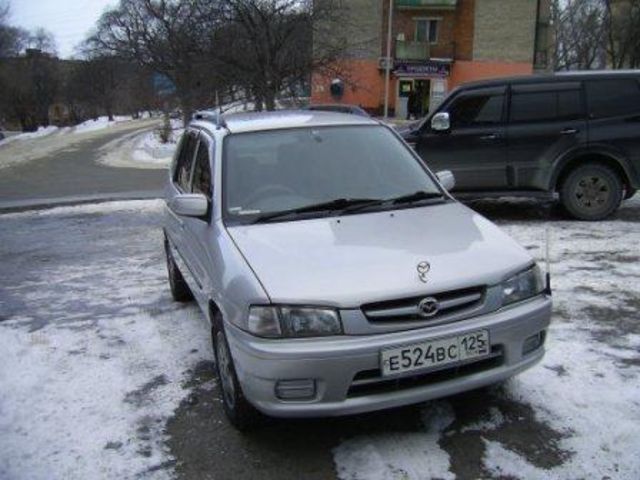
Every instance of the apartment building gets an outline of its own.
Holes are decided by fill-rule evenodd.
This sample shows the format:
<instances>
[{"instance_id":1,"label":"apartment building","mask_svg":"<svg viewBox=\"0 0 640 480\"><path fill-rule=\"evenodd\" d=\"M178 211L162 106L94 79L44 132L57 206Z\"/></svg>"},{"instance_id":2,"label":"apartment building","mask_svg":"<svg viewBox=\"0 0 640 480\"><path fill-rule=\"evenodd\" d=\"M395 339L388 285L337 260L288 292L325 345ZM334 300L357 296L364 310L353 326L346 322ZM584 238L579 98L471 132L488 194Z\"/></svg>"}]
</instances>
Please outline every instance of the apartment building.
<instances>
[{"instance_id":1,"label":"apartment building","mask_svg":"<svg viewBox=\"0 0 640 480\"><path fill-rule=\"evenodd\" d=\"M312 103L340 102L359 105L373 113L381 113L385 99L386 58L389 18L391 17L391 39L389 109L392 115L401 118L420 117L438 105L450 90L462 83L485 78L526 74L547 69L549 37L550 0L349 0L347 31L341 33L348 45L341 63L345 78L330 78L317 74L312 77ZM339 81L344 83L342 95L336 95L330 85Z\"/></svg>"}]
</instances>

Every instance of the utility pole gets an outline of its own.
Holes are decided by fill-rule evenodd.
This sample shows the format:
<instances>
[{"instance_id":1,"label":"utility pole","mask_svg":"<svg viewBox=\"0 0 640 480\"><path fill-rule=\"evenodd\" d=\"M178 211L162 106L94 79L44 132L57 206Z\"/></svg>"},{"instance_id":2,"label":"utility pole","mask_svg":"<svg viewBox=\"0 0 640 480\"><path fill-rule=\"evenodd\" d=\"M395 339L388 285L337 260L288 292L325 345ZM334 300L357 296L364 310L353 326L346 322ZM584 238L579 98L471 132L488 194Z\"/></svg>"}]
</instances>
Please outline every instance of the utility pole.
<instances>
[{"instance_id":1,"label":"utility pole","mask_svg":"<svg viewBox=\"0 0 640 480\"><path fill-rule=\"evenodd\" d=\"M389 102L390 74L391 68L391 55L392 33L393 7L393 0L389 0L388 26L387 37L386 55L385 62L385 87L384 110L384 117L385 121L388 118Z\"/></svg>"}]
</instances>

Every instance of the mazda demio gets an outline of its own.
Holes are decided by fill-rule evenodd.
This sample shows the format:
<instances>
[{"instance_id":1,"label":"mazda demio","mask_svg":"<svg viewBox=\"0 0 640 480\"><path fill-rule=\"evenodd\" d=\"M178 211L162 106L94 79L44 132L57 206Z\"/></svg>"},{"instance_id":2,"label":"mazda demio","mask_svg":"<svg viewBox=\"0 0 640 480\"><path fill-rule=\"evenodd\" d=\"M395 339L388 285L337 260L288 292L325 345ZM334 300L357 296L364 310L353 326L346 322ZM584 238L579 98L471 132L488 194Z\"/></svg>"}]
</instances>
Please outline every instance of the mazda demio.
<instances>
[{"instance_id":1,"label":"mazda demio","mask_svg":"<svg viewBox=\"0 0 640 480\"><path fill-rule=\"evenodd\" d=\"M220 116L211 112L199 112L186 130L174 158L166 188L165 247L171 293L176 301L196 300L210 322L215 362L225 410L231 422L241 429L251 425L258 412L277 417L307 417L345 415L412 404L500 382L536 364L542 358L551 309L550 289L533 257L492 223L455 200L447 191L455 185L451 172L433 174L394 130L373 119L337 113L300 111Z\"/></svg>"}]
</instances>

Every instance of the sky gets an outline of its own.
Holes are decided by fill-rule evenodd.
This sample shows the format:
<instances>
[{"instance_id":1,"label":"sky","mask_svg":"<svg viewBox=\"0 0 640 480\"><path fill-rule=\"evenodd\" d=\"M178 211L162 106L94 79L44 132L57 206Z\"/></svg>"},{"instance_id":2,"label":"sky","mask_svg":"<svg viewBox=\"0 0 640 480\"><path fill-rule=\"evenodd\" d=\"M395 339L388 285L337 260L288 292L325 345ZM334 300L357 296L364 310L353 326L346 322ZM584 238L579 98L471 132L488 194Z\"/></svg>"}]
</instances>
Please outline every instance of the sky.
<instances>
[{"instance_id":1,"label":"sky","mask_svg":"<svg viewBox=\"0 0 640 480\"><path fill-rule=\"evenodd\" d=\"M103 11L108 7L116 5L118 0L9 0L11 11L11 24L29 29L34 29L38 27L43 27L54 34L58 50L58 55L62 58L67 58L73 55L75 46L79 44L93 27Z\"/></svg>"}]
</instances>

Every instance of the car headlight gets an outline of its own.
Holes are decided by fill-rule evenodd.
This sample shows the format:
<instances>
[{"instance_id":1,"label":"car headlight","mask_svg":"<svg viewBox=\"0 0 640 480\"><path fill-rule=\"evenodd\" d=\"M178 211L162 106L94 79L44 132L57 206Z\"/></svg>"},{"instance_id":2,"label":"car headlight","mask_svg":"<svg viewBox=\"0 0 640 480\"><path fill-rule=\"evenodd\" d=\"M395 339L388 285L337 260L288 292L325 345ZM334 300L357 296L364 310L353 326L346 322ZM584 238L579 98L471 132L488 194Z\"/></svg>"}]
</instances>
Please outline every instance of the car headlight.
<instances>
[{"instance_id":1,"label":"car headlight","mask_svg":"<svg viewBox=\"0 0 640 480\"><path fill-rule=\"evenodd\" d=\"M536 265L528 269L513 276L502 283L502 304L506 305L526 299L542 293L545 288L543 276L539 267Z\"/></svg>"},{"instance_id":2,"label":"car headlight","mask_svg":"<svg viewBox=\"0 0 640 480\"><path fill-rule=\"evenodd\" d=\"M293 337L310 337L342 334L342 327L338 310L327 308L284 306L250 306L247 325L249 332L257 336L270 338Z\"/></svg>"}]
</instances>

